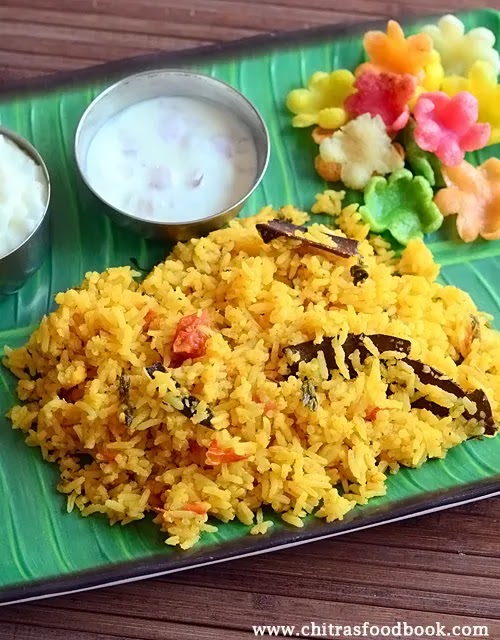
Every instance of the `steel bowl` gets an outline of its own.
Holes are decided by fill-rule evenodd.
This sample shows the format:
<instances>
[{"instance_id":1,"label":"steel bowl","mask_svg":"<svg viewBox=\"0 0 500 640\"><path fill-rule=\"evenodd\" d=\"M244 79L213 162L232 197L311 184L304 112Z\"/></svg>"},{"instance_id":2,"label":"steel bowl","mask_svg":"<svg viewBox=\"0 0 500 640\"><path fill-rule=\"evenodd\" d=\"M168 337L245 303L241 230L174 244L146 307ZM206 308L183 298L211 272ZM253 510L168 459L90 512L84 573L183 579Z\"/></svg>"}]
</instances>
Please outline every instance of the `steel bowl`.
<instances>
[{"instance_id":1,"label":"steel bowl","mask_svg":"<svg viewBox=\"0 0 500 640\"><path fill-rule=\"evenodd\" d=\"M33 275L40 267L45 257L49 244L49 218L48 211L51 192L50 177L46 166L41 156L32 144L18 134L0 125L0 134L11 140L37 164L42 170L46 184L46 200L44 212L37 226L22 244L0 259L0 295L6 295L14 293L20 289L27 279Z\"/></svg>"},{"instance_id":2,"label":"steel bowl","mask_svg":"<svg viewBox=\"0 0 500 640\"><path fill-rule=\"evenodd\" d=\"M89 189L106 205L105 212L118 224L146 237L179 241L201 236L222 226L237 215L249 197L261 182L269 161L270 149L269 135L265 123L256 108L238 91L226 83L208 76L183 70L160 69L141 73L123 79L102 92L88 107L81 118L76 132L75 145L76 162L83 180ZM113 116L128 107L141 101L163 96L178 96L206 100L220 105L229 110L248 127L253 137L257 153L257 174L253 184L244 196L222 211L215 211L207 218L171 222L146 220L114 206L101 194L94 189L86 174L86 160L89 147L98 130Z\"/></svg>"}]
</instances>

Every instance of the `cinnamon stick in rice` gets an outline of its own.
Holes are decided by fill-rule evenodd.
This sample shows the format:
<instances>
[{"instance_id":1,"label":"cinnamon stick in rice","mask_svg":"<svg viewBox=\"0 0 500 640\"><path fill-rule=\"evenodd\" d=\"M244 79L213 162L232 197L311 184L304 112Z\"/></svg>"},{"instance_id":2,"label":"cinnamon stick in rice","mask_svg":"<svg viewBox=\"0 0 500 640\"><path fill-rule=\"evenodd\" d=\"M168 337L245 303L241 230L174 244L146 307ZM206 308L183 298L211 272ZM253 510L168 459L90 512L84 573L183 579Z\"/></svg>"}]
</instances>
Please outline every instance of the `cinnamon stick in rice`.
<instances>
[{"instance_id":1,"label":"cinnamon stick in rice","mask_svg":"<svg viewBox=\"0 0 500 640\"><path fill-rule=\"evenodd\" d=\"M358 248L358 241L326 232L322 232L335 244L333 246L296 235L298 232L307 233L308 228L304 226L295 225L287 221L274 219L268 222L257 224L256 227L263 241L267 244L278 238L283 237L300 241L303 245L310 246L341 257L347 258L359 255Z\"/></svg>"},{"instance_id":2,"label":"cinnamon stick in rice","mask_svg":"<svg viewBox=\"0 0 500 640\"><path fill-rule=\"evenodd\" d=\"M411 367L420 381L426 385L433 385L461 399L467 398L477 406L475 412L464 411L463 415L468 420L476 420L484 425L485 435L494 435L498 428L495 423L490 403L484 391L479 388L469 393L462 389L458 384L436 369L426 364L408 357L411 350L411 342L405 339L383 334L349 334L342 346L345 356L345 361L351 377L355 377L356 373L349 357L358 350L361 364L371 355L364 343L364 337L369 338L380 353L394 351L405 355L402 361ZM333 337L325 337L319 344L309 341L285 347L284 350L299 355L299 360L289 367L289 376L297 376L300 362L308 362L317 357L322 352L329 371L338 369L332 342ZM438 417L444 417L449 415L449 409L425 397L412 402L412 408L429 410Z\"/></svg>"},{"instance_id":3,"label":"cinnamon stick in rice","mask_svg":"<svg viewBox=\"0 0 500 640\"><path fill-rule=\"evenodd\" d=\"M476 410L473 414L467 411L464 412L464 417L468 420L474 419L484 424L485 434L490 435L494 435L498 428L495 424L490 403L484 391L480 389L476 389L469 393L464 390L456 383L436 369L419 361L404 357L403 361L411 367L419 379L423 384L436 386L444 391L462 399L467 398L476 404ZM423 398L412 403L412 407L417 408L421 408L429 410L437 416L442 417L449 414L449 410L434 402Z\"/></svg>"},{"instance_id":4,"label":"cinnamon stick in rice","mask_svg":"<svg viewBox=\"0 0 500 640\"><path fill-rule=\"evenodd\" d=\"M359 351L360 361L363 362L371 354L363 342L365 337L370 339L379 352L393 351L407 355L409 355L411 348L411 343L407 340L393 336L382 334L373 334L369 335L361 334L349 334L342 346L345 354L345 361L351 375L356 375L349 358L355 351ZM285 350L299 354L300 360L290 366L290 375L297 375L299 362L308 362L317 357L319 352L323 352L328 370L336 370L338 367L336 362L335 355L332 345L332 337L326 337L319 343L315 344L313 340L285 347Z\"/></svg>"}]
</instances>

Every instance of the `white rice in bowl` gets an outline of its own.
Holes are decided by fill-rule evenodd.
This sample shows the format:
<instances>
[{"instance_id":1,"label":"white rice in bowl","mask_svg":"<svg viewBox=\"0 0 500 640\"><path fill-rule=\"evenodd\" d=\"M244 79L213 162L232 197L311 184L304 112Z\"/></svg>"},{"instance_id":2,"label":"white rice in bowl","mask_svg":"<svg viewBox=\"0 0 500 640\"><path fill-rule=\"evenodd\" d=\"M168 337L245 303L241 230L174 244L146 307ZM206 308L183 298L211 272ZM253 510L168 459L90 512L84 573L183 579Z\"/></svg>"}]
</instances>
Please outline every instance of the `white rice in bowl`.
<instances>
[{"instance_id":1,"label":"white rice in bowl","mask_svg":"<svg viewBox=\"0 0 500 640\"><path fill-rule=\"evenodd\" d=\"M24 151L6 136L0 134L0 258L4 257L21 245L37 227L43 217L46 205L48 188L43 169Z\"/></svg>"}]
</instances>

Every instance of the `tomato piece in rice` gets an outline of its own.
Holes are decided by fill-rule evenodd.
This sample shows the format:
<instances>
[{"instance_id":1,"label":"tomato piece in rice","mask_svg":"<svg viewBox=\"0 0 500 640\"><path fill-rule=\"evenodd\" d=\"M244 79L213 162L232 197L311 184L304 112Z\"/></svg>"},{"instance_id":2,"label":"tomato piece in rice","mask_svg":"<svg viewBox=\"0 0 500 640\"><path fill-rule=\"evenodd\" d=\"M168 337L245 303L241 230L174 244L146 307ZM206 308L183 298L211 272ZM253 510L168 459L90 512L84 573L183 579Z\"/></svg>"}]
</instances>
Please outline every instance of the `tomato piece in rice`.
<instances>
[{"instance_id":1,"label":"tomato piece in rice","mask_svg":"<svg viewBox=\"0 0 500 640\"><path fill-rule=\"evenodd\" d=\"M367 410L366 415L366 420L370 421L371 422L375 420L380 409L379 407L372 407L371 409Z\"/></svg>"},{"instance_id":2,"label":"tomato piece in rice","mask_svg":"<svg viewBox=\"0 0 500 640\"><path fill-rule=\"evenodd\" d=\"M189 511L198 515L204 515L206 514L208 510L206 506L203 503L199 502L195 502L191 503L186 503L182 508L182 510Z\"/></svg>"},{"instance_id":3,"label":"tomato piece in rice","mask_svg":"<svg viewBox=\"0 0 500 640\"><path fill-rule=\"evenodd\" d=\"M206 328L210 326L210 318L206 308L201 314L195 313L184 317L179 321L172 346L172 356L170 366L175 368L182 365L185 360L190 359L198 358L204 355L206 351L206 345L208 338Z\"/></svg>"},{"instance_id":4,"label":"tomato piece in rice","mask_svg":"<svg viewBox=\"0 0 500 640\"><path fill-rule=\"evenodd\" d=\"M216 466L224 463L228 463L240 461L245 459L249 456L236 454L233 448L229 448L225 449L219 446L216 440L213 440L207 450L205 462L207 465Z\"/></svg>"}]
</instances>

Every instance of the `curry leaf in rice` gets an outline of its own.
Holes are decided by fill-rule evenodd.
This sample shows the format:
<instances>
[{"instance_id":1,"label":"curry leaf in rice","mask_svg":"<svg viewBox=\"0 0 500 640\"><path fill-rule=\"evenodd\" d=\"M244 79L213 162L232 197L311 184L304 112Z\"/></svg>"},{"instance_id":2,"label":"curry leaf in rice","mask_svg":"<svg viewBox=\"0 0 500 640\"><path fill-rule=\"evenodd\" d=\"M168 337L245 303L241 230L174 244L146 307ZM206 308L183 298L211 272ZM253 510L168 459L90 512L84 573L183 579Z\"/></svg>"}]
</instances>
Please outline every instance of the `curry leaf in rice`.
<instances>
[{"instance_id":1,"label":"curry leaf in rice","mask_svg":"<svg viewBox=\"0 0 500 640\"><path fill-rule=\"evenodd\" d=\"M182 402L183 408L181 411L182 414L189 418L195 417L199 408L200 400L193 395L189 395L182 398ZM207 405L206 412L207 416L202 420L198 423L207 427L211 427L211 423L213 416L213 412Z\"/></svg>"},{"instance_id":2,"label":"curry leaf in rice","mask_svg":"<svg viewBox=\"0 0 500 640\"><path fill-rule=\"evenodd\" d=\"M304 406L308 408L312 411L316 411L318 408L318 400L315 389L314 385L311 381L306 378L304 378L302 385L302 402Z\"/></svg>"},{"instance_id":3,"label":"curry leaf in rice","mask_svg":"<svg viewBox=\"0 0 500 640\"><path fill-rule=\"evenodd\" d=\"M478 339L480 339L480 323L479 319L476 315L472 314L470 315L471 323L471 340Z\"/></svg>"},{"instance_id":4,"label":"curry leaf in rice","mask_svg":"<svg viewBox=\"0 0 500 640\"><path fill-rule=\"evenodd\" d=\"M75 456L79 466L83 468L87 465L91 464L94 460L93 456L91 454L87 453L80 453Z\"/></svg>"},{"instance_id":5,"label":"curry leaf in rice","mask_svg":"<svg viewBox=\"0 0 500 640\"><path fill-rule=\"evenodd\" d=\"M119 378L119 395L121 400L123 401L127 400L129 395L130 389L131 380L129 375L122 373Z\"/></svg>"},{"instance_id":6,"label":"curry leaf in rice","mask_svg":"<svg viewBox=\"0 0 500 640\"><path fill-rule=\"evenodd\" d=\"M166 369L164 365L160 360L159 362L157 362L152 365L145 367L146 372L150 378L154 378L154 374L157 372L166 373Z\"/></svg>"},{"instance_id":7,"label":"curry leaf in rice","mask_svg":"<svg viewBox=\"0 0 500 640\"><path fill-rule=\"evenodd\" d=\"M123 413L124 413L124 423L127 428L131 426L134 417L133 412L129 407L126 407Z\"/></svg>"}]
</instances>

